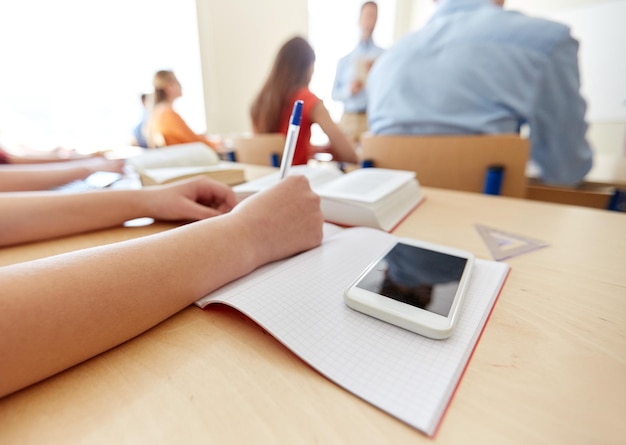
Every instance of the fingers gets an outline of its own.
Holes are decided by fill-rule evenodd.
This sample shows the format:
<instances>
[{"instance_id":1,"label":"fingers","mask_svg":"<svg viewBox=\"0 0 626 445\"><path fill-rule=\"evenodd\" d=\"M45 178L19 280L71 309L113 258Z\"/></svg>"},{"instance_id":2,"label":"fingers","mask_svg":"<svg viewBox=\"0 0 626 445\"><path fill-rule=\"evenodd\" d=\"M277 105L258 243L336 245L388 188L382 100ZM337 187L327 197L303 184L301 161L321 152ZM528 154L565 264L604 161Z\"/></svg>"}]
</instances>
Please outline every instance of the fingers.
<instances>
[{"instance_id":1,"label":"fingers","mask_svg":"<svg viewBox=\"0 0 626 445\"><path fill-rule=\"evenodd\" d=\"M234 193L230 187L223 183L211 180L205 177L201 177L191 181L195 196L190 196L190 198L199 203L213 208L223 213L227 212L233 209L237 203Z\"/></svg>"},{"instance_id":2,"label":"fingers","mask_svg":"<svg viewBox=\"0 0 626 445\"><path fill-rule=\"evenodd\" d=\"M180 207L177 212L180 216L177 217L173 215L173 219L196 221L218 216L227 212L217 209L189 200L184 199L180 204Z\"/></svg>"},{"instance_id":3,"label":"fingers","mask_svg":"<svg viewBox=\"0 0 626 445\"><path fill-rule=\"evenodd\" d=\"M153 218L164 220L184 220L188 221L205 219L229 212L237 204L234 194L230 188L224 184L205 177L198 177L162 186L151 187L144 189L149 193L148 198Z\"/></svg>"},{"instance_id":4,"label":"fingers","mask_svg":"<svg viewBox=\"0 0 626 445\"><path fill-rule=\"evenodd\" d=\"M315 247L321 243L323 218L320 208L320 198L312 191L306 178L302 176L289 176L274 187L246 199L234 209L235 214L241 215L240 220L247 224L252 230L255 238L250 244L254 246L261 246L259 254L262 262L273 261Z\"/></svg>"},{"instance_id":5,"label":"fingers","mask_svg":"<svg viewBox=\"0 0 626 445\"><path fill-rule=\"evenodd\" d=\"M280 229L281 237L287 242L285 246L289 255L295 253L315 247L321 243L322 237L323 216L320 207L320 197L311 190L308 180L303 176L295 176L282 181L276 188L282 195L282 203L281 208L284 213L279 215L283 220L278 221Z\"/></svg>"}]
</instances>

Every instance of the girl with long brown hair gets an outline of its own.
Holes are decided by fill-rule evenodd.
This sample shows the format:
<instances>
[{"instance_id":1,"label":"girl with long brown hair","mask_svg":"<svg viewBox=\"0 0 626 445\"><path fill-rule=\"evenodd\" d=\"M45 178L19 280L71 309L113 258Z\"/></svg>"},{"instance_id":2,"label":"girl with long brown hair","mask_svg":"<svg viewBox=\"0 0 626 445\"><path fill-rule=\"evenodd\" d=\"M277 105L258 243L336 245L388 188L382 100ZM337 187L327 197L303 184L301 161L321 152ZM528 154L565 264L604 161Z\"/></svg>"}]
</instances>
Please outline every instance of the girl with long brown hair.
<instances>
[{"instance_id":1,"label":"girl with long brown hair","mask_svg":"<svg viewBox=\"0 0 626 445\"><path fill-rule=\"evenodd\" d=\"M309 90L309 84L313 73L315 54L309 43L303 37L294 37L286 42L278 52L267 80L251 106L250 113L254 133L287 133L290 114L295 100L304 100L300 131L292 164L305 164L316 151L331 151L335 160L356 163L358 159L352 143L332 119L327 109L319 98ZM314 122L318 124L328 137L330 144L330 148L313 147L310 142L311 126Z\"/></svg>"}]
</instances>

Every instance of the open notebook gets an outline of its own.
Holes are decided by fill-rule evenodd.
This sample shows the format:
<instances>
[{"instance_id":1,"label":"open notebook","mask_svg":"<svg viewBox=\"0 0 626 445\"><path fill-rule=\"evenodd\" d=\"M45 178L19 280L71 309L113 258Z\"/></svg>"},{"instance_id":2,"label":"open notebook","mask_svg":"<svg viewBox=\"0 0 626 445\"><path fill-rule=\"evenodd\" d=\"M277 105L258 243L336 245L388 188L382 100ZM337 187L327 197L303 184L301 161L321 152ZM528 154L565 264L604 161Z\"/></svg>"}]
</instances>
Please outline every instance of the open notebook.
<instances>
[{"instance_id":1,"label":"open notebook","mask_svg":"<svg viewBox=\"0 0 626 445\"><path fill-rule=\"evenodd\" d=\"M331 380L364 400L431 436L435 433L460 379L508 273L509 265L477 258L456 330L448 340L433 340L391 325L348 308L343 301L343 292L364 269L395 242L396 236L379 230L361 227L338 230L326 224L323 244L319 247L291 258L264 266L251 274L227 285L196 302L201 308L213 303L225 303L247 315L311 366Z\"/></svg>"}]
</instances>

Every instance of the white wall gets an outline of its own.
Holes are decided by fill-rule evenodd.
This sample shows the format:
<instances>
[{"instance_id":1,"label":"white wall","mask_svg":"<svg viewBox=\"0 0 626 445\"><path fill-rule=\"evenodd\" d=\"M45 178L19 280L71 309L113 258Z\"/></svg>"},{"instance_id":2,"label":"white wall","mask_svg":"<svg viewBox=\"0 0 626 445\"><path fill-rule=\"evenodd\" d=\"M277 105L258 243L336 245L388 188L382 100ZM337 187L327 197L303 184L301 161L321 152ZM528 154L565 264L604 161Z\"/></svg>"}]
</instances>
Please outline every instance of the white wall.
<instances>
[{"instance_id":1,"label":"white wall","mask_svg":"<svg viewBox=\"0 0 626 445\"><path fill-rule=\"evenodd\" d=\"M614 2L616 0L505 0L505 8L520 11L526 14L541 17L552 17L573 10L580 8L594 6ZM399 36L403 35L422 26L427 20L436 6L436 0L397 0L398 29L397 34Z\"/></svg>"},{"instance_id":2,"label":"white wall","mask_svg":"<svg viewBox=\"0 0 626 445\"><path fill-rule=\"evenodd\" d=\"M573 36L579 40L580 44L579 52L582 87L582 93L588 102L587 120L591 123L587 138L597 152L613 154L621 153L626 155L626 80L626 28L623 23L626 16L626 0L587 2L572 8L552 12L547 16L571 27Z\"/></svg>"},{"instance_id":3,"label":"white wall","mask_svg":"<svg viewBox=\"0 0 626 445\"><path fill-rule=\"evenodd\" d=\"M624 154L626 127L626 58L626 28L623 24L626 13L626 0L508 0L506 4L509 8L519 10L528 14L546 17L566 24L571 27L573 36L580 41L579 55L582 87L582 93L588 103L587 119L590 125L587 137L596 152L612 154Z\"/></svg>"},{"instance_id":4,"label":"white wall","mask_svg":"<svg viewBox=\"0 0 626 445\"><path fill-rule=\"evenodd\" d=\"M308 20L307 7L307 0L275 0L268 2L253 0L226 1L222 0L196 0L204 86L207 129L208 133L219 133L223 135L245 131L250 129L248 109L254 96L258 91L268 73L275 55L282 43L297 33L306 37Z\"/></svg>"}]
</instances>

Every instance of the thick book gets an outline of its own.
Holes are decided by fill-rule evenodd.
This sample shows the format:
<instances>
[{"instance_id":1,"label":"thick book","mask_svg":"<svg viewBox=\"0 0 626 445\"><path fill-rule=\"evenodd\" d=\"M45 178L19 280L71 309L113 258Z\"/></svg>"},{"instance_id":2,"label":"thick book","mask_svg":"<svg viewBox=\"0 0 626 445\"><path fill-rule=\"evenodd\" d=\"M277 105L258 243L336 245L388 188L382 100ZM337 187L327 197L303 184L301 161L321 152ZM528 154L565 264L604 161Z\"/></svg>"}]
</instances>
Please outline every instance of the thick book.
<instances>
[{"instance_id":1,"label":"thick book","mask_svg":"<svg viewBox=\"0 0 626 445\"><path fill-rule=\"evenodd\" d=\"M295 166L290 169L289 175L303 175L307 177L313 190L321 197L321 208L326 221L345 226L364 226L390 231L402 221L425 198L414 173L415 172L377 168L369 168L357 169L345 174L340 169L325 167ZM279 172L271 175L233 187L237 198L242 199L279 182Z\"/></svg>"},{"instance_id":2,"label":"thick book","mask_svg":"<svg viewBox=\"0 0 626 445\"><path fill-rule=\"evenodd\" d=\"M246 179L243 167L235 163L222 161L216 152L201 142L174 145L162 148L146 150L138 156L130 158L128 162L139 175L142 185L156 185L168 183L200 175L204 175L229 185L242 184Z\"/></svg>"},{"instance_id":3,"label":"thick book","mask_svg":"<svg viewBox=\"0 0 626 445\"><path fill-rule=\"evenodd\" d=\"M212 303L226 304L248 316L318 372L356 396L430 436L434 435L461 379L508 274L509 266L504 263L479 259L475 261L470 281L456 328L452 336L445 340L430 339L353 310L344 304L343 293L367 266L378 258L398 240L396 236L380 230L359 227L343 229L326 224L324 242L319 247L290 258L263 266L252 273L221 288L197 301L196 305L206 309Z\"/></svg>"}]
</instances>

